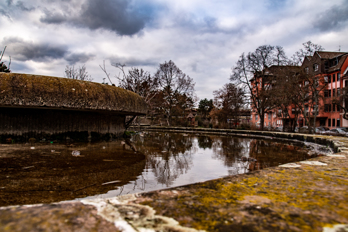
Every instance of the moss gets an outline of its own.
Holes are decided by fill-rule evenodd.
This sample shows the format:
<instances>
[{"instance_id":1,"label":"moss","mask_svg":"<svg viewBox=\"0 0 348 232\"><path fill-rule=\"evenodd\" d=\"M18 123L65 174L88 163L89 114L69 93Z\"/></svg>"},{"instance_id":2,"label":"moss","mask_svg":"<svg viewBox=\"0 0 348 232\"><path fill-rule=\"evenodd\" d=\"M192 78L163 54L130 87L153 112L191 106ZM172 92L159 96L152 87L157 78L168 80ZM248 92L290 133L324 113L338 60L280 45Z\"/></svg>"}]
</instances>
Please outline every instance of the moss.
<instances>
[{"instance_id":1,"label":"moss","mask_svg":"<svg viewBox=\"0 0 348 232\"><path fill-rule=\"evenodd\" d=\"M137 115L146 114L147 110L146 104L140 96L130 91L116 87L103 84L63 78L13 73L0 73L0 106L19 106L36 107L40 106L79 109L104 110L125 112L130 115Z\"/></svg>"},{"instance_id":2,"label":"moss","mask_svg":"<svg viewBox=\"0 0 348 232\"><path fill-rule=\"evenodd\" d=\"M335 224L348 224L348 218L348 175L348 169L336 160L331 160L333 169L314 166L304 165L300 168L294 169L273 168L250 174L246 174L189 186L183 189L177 197L149 196L155 200L143 203L153 207L157 211L174 218L179 221L181 225L209 231L225 231L221 228L230 228L247 226L249 231L319 231L324 227L329 227Z\"/></svg>"}]
</instances>

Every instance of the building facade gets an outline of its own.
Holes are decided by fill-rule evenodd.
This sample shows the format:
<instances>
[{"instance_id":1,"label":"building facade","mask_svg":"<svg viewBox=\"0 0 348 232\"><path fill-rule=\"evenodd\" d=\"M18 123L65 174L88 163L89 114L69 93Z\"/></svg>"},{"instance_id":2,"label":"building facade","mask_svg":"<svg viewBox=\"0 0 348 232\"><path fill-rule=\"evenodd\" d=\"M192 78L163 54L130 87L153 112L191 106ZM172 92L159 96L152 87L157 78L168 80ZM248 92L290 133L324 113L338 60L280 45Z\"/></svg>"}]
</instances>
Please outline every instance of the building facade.
<instances>
[{"instance_id":1,"label":"building facade","mask_svg":"<svg viewBox=\"0 0 348 232\"><path fill-rule=\"evenodd\" d=\"M311 109L312 108L305 105L308 119L314 121L316 126L325 126L330 128L330 129L338 127L348 127L348 120L343 118L343 110L335 103L340 102L340 105L344 107L348 107L348 101L342 98L342 94L346 87L348 88L348 52L334 52L318 51L313 54L315 55L305 57L301 67L281 66L274 66L270 67L269 75L276 75L277 71L286 68L296 71L296 69L301 69L310 78L314 80L323 80L322 88L320 88L320 98L317 105ZM275 107L265 113L264 118L264 126L267 127L288 126L295 121L296 125L300 127L305 126L305 122L303 113L298 114L299 110L294 104L289 104L287 107L287 115L285 116L280 113L281 111L279 108ZM252 109L252 123L257 126L260 126L260 117L255 109ZM258 86L252 82L254 88L258 88ZM300 84L307 85L306 81ZM264 80L259 80L259 82Z\"/></svg>"}]
</instances>

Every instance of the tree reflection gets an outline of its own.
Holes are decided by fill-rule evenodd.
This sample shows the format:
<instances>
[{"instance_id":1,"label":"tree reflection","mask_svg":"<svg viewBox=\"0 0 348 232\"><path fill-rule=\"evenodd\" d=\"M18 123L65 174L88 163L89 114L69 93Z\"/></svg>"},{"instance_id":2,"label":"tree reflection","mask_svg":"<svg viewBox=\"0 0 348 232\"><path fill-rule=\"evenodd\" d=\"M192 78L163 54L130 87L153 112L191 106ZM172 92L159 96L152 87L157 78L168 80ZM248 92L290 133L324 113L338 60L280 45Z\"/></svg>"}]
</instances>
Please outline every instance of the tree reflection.
<instances>
[{"instance_id":1,"label":"tree reflection","mask_svg":"<svg viewBox=\"0 0 348 232\"><path fill-rule=\"evenodd\" d=\"M143 133L132 138L132 143L129 148L138 152L143 153L146 157L146 169L151 170L155 176L157 182L168 187L174 184L174 181L190 170L193 164L193 154L197 153L198 148L212 150L212 158L217 159L222 161L224 166L229 167L228 171L229 175L233 175L240 174L255 170L258 170L272 166L276 166L283 163L287 163L305 159L306 152L297 146L284 144L269 140L259 140L239 138L230 136L220 136L212 135L200 136L178 133L155 133ZM146 183L145 178L142 182Z\"/></svg>"},{"instance_id":2,"label":"tree reflection","mask_svg":"<svg viewBox=\"0 0 348 232\"><path fill-rule=\"evenodd\" d=\"M213 153L213 158L222 160L223 161L225 166L231 167L249 150L249 143L247 140L238 138L228 137L213 137L213 143L212 147Z\"/></svg>"},{"instance_id":3,"label":"tree reflection","mask_svg":"<svg viewBox=\"0 0 348 232\"><path fill-rule=\"evenodd\" d=\"M141 136L134 138L134 144L139 151L146 155L147 160L146 165L146 169L152 169L158 182L167 186L167 187L171 186L176 179L181 175L187 172L191 167L193 163L192 160L192 155L196 149L193 145L193 139L191 136L184 134L156 133L149 134L145 133Z\"/></svg>"},{"instance_id":4,"label":"tree reflection","mask_svg":"<svg viewBox=\"0 0 348 232\"><path fill-rule=\"evenodd\" d=\"M198 144L199 148L203 148L205 150L207 148L211 149L212 147L213 141L211 137L209 136L198 136Z\"/></svg>"},{"instance_id":5,"label":"tree reflection","mask_svg":"<svg viewBox=\"0 0 348 232\"><path fill-rule=\"evenodd\" d=\"M222 160L225 166L230 167L229 172L230 175L234 175L244 173L249 171L258 170L281 164L293 162L306 159L307 152L300 147L289 144L280 143L270 140L258 140L252 139L252 140L240 138L216 136L210 136L209 140L212 141L213 158L216 159ZM206 139L202 138L201 141L209 141ZM199 143L200 148L201 144L206 145L204 143Z\"/></svg>"}]
</instances>

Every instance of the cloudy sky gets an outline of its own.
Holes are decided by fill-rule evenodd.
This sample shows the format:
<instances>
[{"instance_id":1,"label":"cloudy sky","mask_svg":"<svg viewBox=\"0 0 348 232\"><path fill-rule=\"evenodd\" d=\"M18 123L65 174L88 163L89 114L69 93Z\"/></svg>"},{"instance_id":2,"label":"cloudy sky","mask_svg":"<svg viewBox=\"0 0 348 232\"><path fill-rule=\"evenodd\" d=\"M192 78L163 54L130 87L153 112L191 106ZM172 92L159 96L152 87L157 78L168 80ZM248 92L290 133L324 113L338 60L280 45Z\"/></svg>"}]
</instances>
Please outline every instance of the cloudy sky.
<instances>
[{"instance_id":1,"label":"cloudy sky","mask_svg":"<svg viewBox=\"0 0 348 232\"><path fill-rule=\"evenodd\" d=\"M63 77L66 65L78 67L85 64L89 73L96 82L102 82L105 75L99 66L105 60L107 70L113 77L120 72L110 64L114 63L124 63L129 67L140 67L154 74L160 63L171 60L185 73L192 77L196 83L196 94L200 99L213 97L213 91L218 89L228 82L231 69L241 54L254 51L258 46L267 44L283 46L289 57L307 41L322 45L328 51L348 51L348 0L213 0L21 0L0 0L0 47L8 46L3 61L7 61L12 56L11 72L47 75ZM113 78L112 82L118 82Z\"/></svg>"}]
</instances>

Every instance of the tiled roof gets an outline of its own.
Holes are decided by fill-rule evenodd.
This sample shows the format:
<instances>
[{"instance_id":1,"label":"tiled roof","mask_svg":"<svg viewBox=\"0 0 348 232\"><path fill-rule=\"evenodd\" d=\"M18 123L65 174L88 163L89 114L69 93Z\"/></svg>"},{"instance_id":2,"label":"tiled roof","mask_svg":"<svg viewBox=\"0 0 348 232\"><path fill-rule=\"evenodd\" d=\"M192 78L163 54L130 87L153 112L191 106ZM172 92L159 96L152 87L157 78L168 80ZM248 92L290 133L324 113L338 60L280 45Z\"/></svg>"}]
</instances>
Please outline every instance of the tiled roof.
<instances>
[{"instance_id":1,"label":"tiled roof","mask_svg":"<svg viewBox=\"0 0 348 232\"><path fill-rule=\"evenodd\" d=\"M347 52L337 52L321 51L317 51L316 53L318 54L320 58L325 59L331 59L341 55L348 54Z\"/></svg>"},{"instance_id":2,"label":"tiled roof","mask_svg":"<svg viewBox=\"0 0 348 232\"><path fill-rule=\"evenodd\" d=\"M300 66L289 66L291 65L285 66L274 65L268 68L269 74L276 74L274 73L282 71L287 70L298 71L300 68Z\"/></svg>"}]
</instances>

